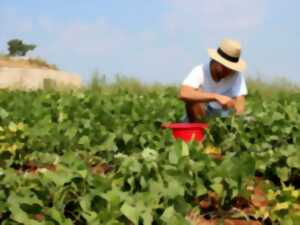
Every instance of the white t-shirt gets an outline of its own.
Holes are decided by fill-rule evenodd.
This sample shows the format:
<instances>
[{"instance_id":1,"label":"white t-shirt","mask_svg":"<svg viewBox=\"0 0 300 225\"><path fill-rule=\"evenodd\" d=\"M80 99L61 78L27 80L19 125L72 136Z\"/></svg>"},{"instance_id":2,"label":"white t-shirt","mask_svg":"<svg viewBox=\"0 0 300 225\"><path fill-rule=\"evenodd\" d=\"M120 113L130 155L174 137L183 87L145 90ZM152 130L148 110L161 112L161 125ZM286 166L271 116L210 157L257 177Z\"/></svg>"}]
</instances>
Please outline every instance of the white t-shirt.
<instances>
[{"instance_id":1,"label":"white t-shirt","mask_svg":"<svg viewBox=\"0 0 300 225\"><path fill-rule=\"evenodd\" d=\"M208 92L215 93L223 95L230 97L236 97L244 95L247 95L248 92L244 76L237 72L233 75L220 80L219 82L215 82L212 78L210 70L210 63L196 66L187 76L182 83L182 85L186 85L195 88L201 88L203 91ZM209 105L214 108L222 108L221 105L216 102L210 102Z\"/></svg>"}]
</instances>

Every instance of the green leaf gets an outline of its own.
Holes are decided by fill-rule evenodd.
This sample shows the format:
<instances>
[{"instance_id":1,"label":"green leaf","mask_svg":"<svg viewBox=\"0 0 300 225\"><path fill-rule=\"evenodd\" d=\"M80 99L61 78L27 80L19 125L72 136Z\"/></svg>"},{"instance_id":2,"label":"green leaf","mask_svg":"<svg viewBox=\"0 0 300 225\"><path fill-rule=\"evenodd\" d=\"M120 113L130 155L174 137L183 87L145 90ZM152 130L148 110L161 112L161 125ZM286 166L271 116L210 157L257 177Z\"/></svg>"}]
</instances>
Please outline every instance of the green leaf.
<instances>
[{"instance_id":1,"label":"green leaf","mask_svg":"<svg viewBox=\"0 0 300 225\"><path fill-rule=\"evenodd\" d=\"M161 220L165 222L168 225L190 225L190 223L182 216L176 212L173 206L169 207L164 211L164 212L161 217Z\"/></svg>"},{"instance_id":2,"label":"green leaf","mask_svg":"<svg viewBox=\"0 0 300 225\"><path fill-rule=\"evenodd\" d=\"M182 155L183 157L188 156L189 156L189 149L188 145L184 142L182 142Z\"/></svg>"},{"instance_id":3,"label":"green leaf","mask_svg":"<svg viewBox=\"0 0 300 225\"><path fill-rule=\"evenodd\" d=\"M294 224L292 218L291 217L287 215L287 217L286 215L282 221L281 219L281 224L284 225L297 225L295 224Z\"/></svg>"},{"instance_id":4,"label":"green leaf","mask_svg":"<svg viewBox=\"0 0 300 225\"><path fill-rule=\"evenodd\" d=\"M155 161L158 157L158 152L152 149L148 148L147 148L143 150L142 155L145 160L150 161Z\"/></svg>"},{"instance_id":5,"label":"green leaf","mask_svg":"<svg viewBox=\"0 0 300 225\"><path fill-rule=\"evenodd\" d=\"M79 139L78 143L86 147L89 147L90 145L90 138L87 136L83 136Z\"/></svg>"},{"instance_id":6,"label":"green leaf","mask_svg":"<svg viewBox=\"0 0 300 225\"><path fill-rule=\"evenodd\" d=\"M14 122L10 122L8 128L11 132L16 132L17 130L17 126Z\"/></svg>"},{"instance_id":7,"label":"green leaf","mask_svg":"<svg viewBox=\"0 0 300 225\"><path fill-rule=\"evenodd\" d=\"M138 225L139 215L140 214L139 210L135 207L132 206L126 202L122 205L122 206L120 210L121 210L122 214L124 215L131 221L136 225Z\"/></svg>"},{"instance_id":8,"label":"green leaf","mask_svg":"<svg viewBox=\"0 0 300 225\"><path fill-rule=\"evenodd\" d=\"M184 196L185 189L184 186L182 186L179 182L174 179L175 180L170 180L168 183L168 189L166 190L166 194L170 196L172 198L174 198L178 196Z\"/></svg>"},{"instance_id":9,"label":"green leaf","mask_svg":"<svg viewBox=\"0 0 300 225\"><path fill-rule=\"evenodd\" d=\"M122 201L123 200L126 198L126 194L115 188L103 194L101 194L101 197L105 199L111 206L113 209L114 207L119 209Z\"/></svg>"},{"instance_id":10,"label":"green leaf","mask_svg":"<svg viewBox=\"0 0 300 225\"><path fill-rule=\"evenodd\" d=\"M149 185L149 189L150 193L157 193L157 195L162 195L165 191L165 187L163 183L164 182L153 181L155 180L150 180Z\"/></svg>"},{"instance_id":11,"label":"green leaf","mask_svg":"<svg viewBox=\"0 0 300 225\"><path fill-rule=\"evenodd\" d=\"M92 195L86 195L80 199L80 205L83 211L82 216L86 219L88 224L95 225L99 224L98 219L98 214L96 212L92 211L91 207L92 199Z\"/></svg>"},{"instance_id":12,"label":"green leaf","mask_svg":"<svg viewBox=\"0 0 300 225\"><path fill-rule=\"evenodd\" d=\"M113 151L117 150L117 146L115 145L115 141L116 135L113 133L109 133L108 138L107 136L105 140L104 141L104 142L99 145L99 150L102 151L113 150Z\"/></svg>"},{"instance_id":13,"label":"green leaf","mask_svg":"<svg viewBox=\"0 0 300 225\"><path fill-rule=\"evenodd\" d=\"M28 196L18 196L16 193L12 192L8 198L8 205L11 213L11 218L18 222L24 224L41 225L44 223L41 223L31 218L30 214L22 210L21 206L22 204L33 205L33 204L42 205L42 202L38 200L39 199L33 197L31 198Z\"/></svg>"},{"instance_id":14,"label":"green leaf","mask_svg":"<svg viewBox=\"0 0 300 225\"><path fill-rule=\"evenodd\" d=\"M179 161L182 155L182 147L181 142L176 142L176 144L170 147L169 150L169 162L172 164L178 164Z\"/></svg>"},{"instance_id":15,"label":"green leaf","mask_svg":"<svg viewBox=\"0 0 300 225\"><path fill-rule=\"evenodd\" d=\"M173 150L169 152L169 162L172 164L177 164L179 160L178 154L177 154L175 150Z\"/></svg>"},{"instance_id":16,"label":"green leaf","mask_svg":"<svg viewBox=\"0 0 300 225\"><path fill-rule=\"evenodd\" d=\"M69 139L71 139L75 137L77 133L77 128L76 127L72 127L68 129L65 134Z\"/></svg>"},{"instance_id":17,"label":"green leaf","mask_svg":"<svg viewBox=\"0 0 300 225\"><path fill-rule=\"evenodd\" d=\"M284 182L288 180L289 178L290 169L286 167L281 167L283 168L276 168L276 171L282 183L283 182Z\"/></svg>"},{"instance_id":18,"label":"green leaf","mask_svg":"<svg viewBox=\"0 0 300 225\"><path fill-rule=\"evenodd\" d=\"M72 223L71 219L66 219L63 214L59 212L56 208L53 207L48 209L48 214L49 212L50 217L60 224L69 225L73 225L73 221Z\"/></svg>"},{"instance_id":19,"label":"green leaf","mask_svg":"<svg viewBox=\"0 0 300 225\"><path fill-rule=\"evenodd\" d=\"M123 135L123 139L126 145L133 137L133 135L126 133L124 134Z\"/></svg>"},{"instance_id":20,"label":"green leaf","mask_svg":"<svg viewBox=\"0 0 300 225\"><path fill-rule=\"evenodd\" d=\"M205 186L202 181L203 180L197 180L196 187L196 194L197 196L201 196L207 193L207 190Z\"/></svg>"},{"instance_id":21,"label":"green leaf","mask_svg":"<svg viewBox=\"0 0 300 225\"><path fill-rule=\"evenodd\" d=\"M300 154L294 154L296 155L289 156L287 160L288 167L289 165L290 167L300 169Z\"/></svg>"},{"instance_id":22,"label":"green leaf","mask_svg":"<svg viewBox=\"0 0 300 225\"><path fill-rule=\"evenodd\" d=\"M83 210L87 212L91 210L91 206L92 196L90 195L86 195L82 197L80 201L80 205Z\"/></svg>"},{"instance_id":23,"label":"green leaf","mask_svg":"<svg viewBox=\"0 0 300 225\"><path fill-rule=\"evenodd\" d=\"M2 119L6 119L7 118L9 114L6 110L1 107L0 108L0 118Z\"/></svg>"},{"instance_id":24,"label":"green leaf","mask_svg":"<svg viewBox=\"0 0 300 225\"><path fill-rule=\"evenodd\" d=\"M132 162L130 166L130 171L134 172L139 173L142 171L142 164L139 162L135 160L134 161L130 161Z\"/></svg>"},{"instance_id":25,"label":"green leaf","mask_svg":"<svg viewBox=\"0 0 300 225\"><path fill-rule=\"evenodd\" d=\"M223 196L224 187L223 184L222 184L218 182L214 183L211 185L211 187L219 196Z\"/></svg>"},{"instance_id":26,"label":"green leaf","mask_svg":"<svg viewBox=\"0 0 300 225\"><path fill-rule=\"evenodd\" d=\"M164 212L161 217L161 220L167 223L168 223L169 220L175 215L176 211L175 211L173 206L166 208Z\"/></svg>"},{"instance_id":27,"label":"green leaf","mask_svg":"<svg viewBox=\"0 0 300 225\"><path fill-rule=\"evenodd\" d=\"M144 212L141 216L143 219L143 224L146 225L152 225L153 220L153 216L152 215L151 210L148 210Z\"/></svg>"},{"instance_id":28,"label":"green leaf","mask_svg":"<svg viewBox=\"0 0 300 225\"><path fill-rule=\"evenodd\" d=\"M58 186L62 186L67 183L71 181L76 175L70 170L61 166L58 166L56 171L52 171L48 170L42 173L44 177L53 182Z\"/></svg>"}]
</instances>

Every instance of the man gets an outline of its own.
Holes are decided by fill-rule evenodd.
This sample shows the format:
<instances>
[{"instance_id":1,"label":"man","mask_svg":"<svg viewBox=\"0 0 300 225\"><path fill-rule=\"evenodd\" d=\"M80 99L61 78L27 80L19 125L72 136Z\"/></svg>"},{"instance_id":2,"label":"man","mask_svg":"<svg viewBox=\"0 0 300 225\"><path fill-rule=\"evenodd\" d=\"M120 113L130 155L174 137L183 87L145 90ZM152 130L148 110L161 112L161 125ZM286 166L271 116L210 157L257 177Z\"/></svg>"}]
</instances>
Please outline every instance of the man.
<instances>
[{"instance_id":1,"label":"man","mask_svg":"<svg viewBox=\"0 0 300 225\"><path fill-rule=\"evenodd\" d=\"M186 115L182 122L198 122L198 117L211 116L227 116L231 110L238 114L242 114L245 110L245 97L247 94L247 89L244 76L240 74L246 67L245 61L240 58L241 52L241 47L239 42L229 39L224 39L217 50L212 49L208 49L208 53L211 59L208 64L200 65L196 66L184 80L180 89L179 98L185 102L186 108Z\"/></svg>"}]
</instances>

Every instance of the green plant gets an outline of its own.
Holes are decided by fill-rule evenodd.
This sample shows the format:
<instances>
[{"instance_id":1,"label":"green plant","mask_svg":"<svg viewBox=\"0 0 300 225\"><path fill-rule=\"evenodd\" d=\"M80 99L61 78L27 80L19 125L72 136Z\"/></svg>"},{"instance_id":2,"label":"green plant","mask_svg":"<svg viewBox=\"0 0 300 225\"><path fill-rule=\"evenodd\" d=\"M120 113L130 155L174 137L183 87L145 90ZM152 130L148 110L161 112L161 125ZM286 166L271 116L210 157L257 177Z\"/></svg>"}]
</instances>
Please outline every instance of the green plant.
<instances>
[{"instance_id":1,"label":"green plant","mask_svg":"<svg viewBox=\"0 0 300 225\"><path fill-rule=\"evenodd\" d=\"M35 49L36 47L36 45L28 44L23 43L23 41L19 39L13 39L7 42L8 46L9 56L25 56L28 51L31 51Z\"/></svg>"},{"instance_id":2,"label":"green plant","mask_svg":"<svg viewBox=\"0 0 300 225\"><path fill-rule=\"evenodd\" d=\"M262 97L259 93L249 95L246 115L239 117L213 118L208 121L209 129L205 141L201 144L192 142L187 144L178 140L174 140L170 131L160 129L163 122L178 121L184 112L184 106L177 98L177 87L154 87L140 84L131 86L129 80L119 80L115 83L98 84L84 90L65 92L58 92L52 89L32 92L0 91L0 223L5 224L122 224L160 224L188 224L187 215L195 211L202 215L220 219L236 217L247 219L251 216L257 219L266 219L283 224L298 225L299 187L294 179L299 176L300 112L300 94L278 95L271 99ZM256 173L260 172L269 202L267 207L254 207L251 215L246 214L233 203L238 199L244 199L247 204L251 205L251 191L249 187L254 185ZM206 148L213 145L222 151L222 160L216 160L207 154Z\"/></svg>"}]
</instances>

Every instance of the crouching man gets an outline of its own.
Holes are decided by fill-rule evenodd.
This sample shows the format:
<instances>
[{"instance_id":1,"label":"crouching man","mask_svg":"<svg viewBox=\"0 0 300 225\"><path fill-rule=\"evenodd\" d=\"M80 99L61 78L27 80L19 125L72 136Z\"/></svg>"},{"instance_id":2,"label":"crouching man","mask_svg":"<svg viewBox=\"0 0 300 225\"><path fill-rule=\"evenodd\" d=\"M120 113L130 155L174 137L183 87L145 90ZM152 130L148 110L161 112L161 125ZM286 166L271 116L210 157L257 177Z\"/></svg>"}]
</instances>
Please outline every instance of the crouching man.
<instances>
[{"instance_id":1,"label":"crouching man","mask_svg":"<svg viewBox=\"0 0 300 225\"><path fill-rule=\"evenodd\" d=\"M208 53L211 59L208 63L196 66L187 76L182 83L179 94L179 98L184 101L186 108L186 115L182 118L182 122L199 122L198 119L207 116L217 116L226 117L232 111L239 115L245 111L245 97L247 94L247 89L245 79L241 73L246 67L245 61L240 58L241 52L241 47L238 41L228 39L224 39L217 50L212 49L208 49Z\"/></svg>"}]
</instances>

